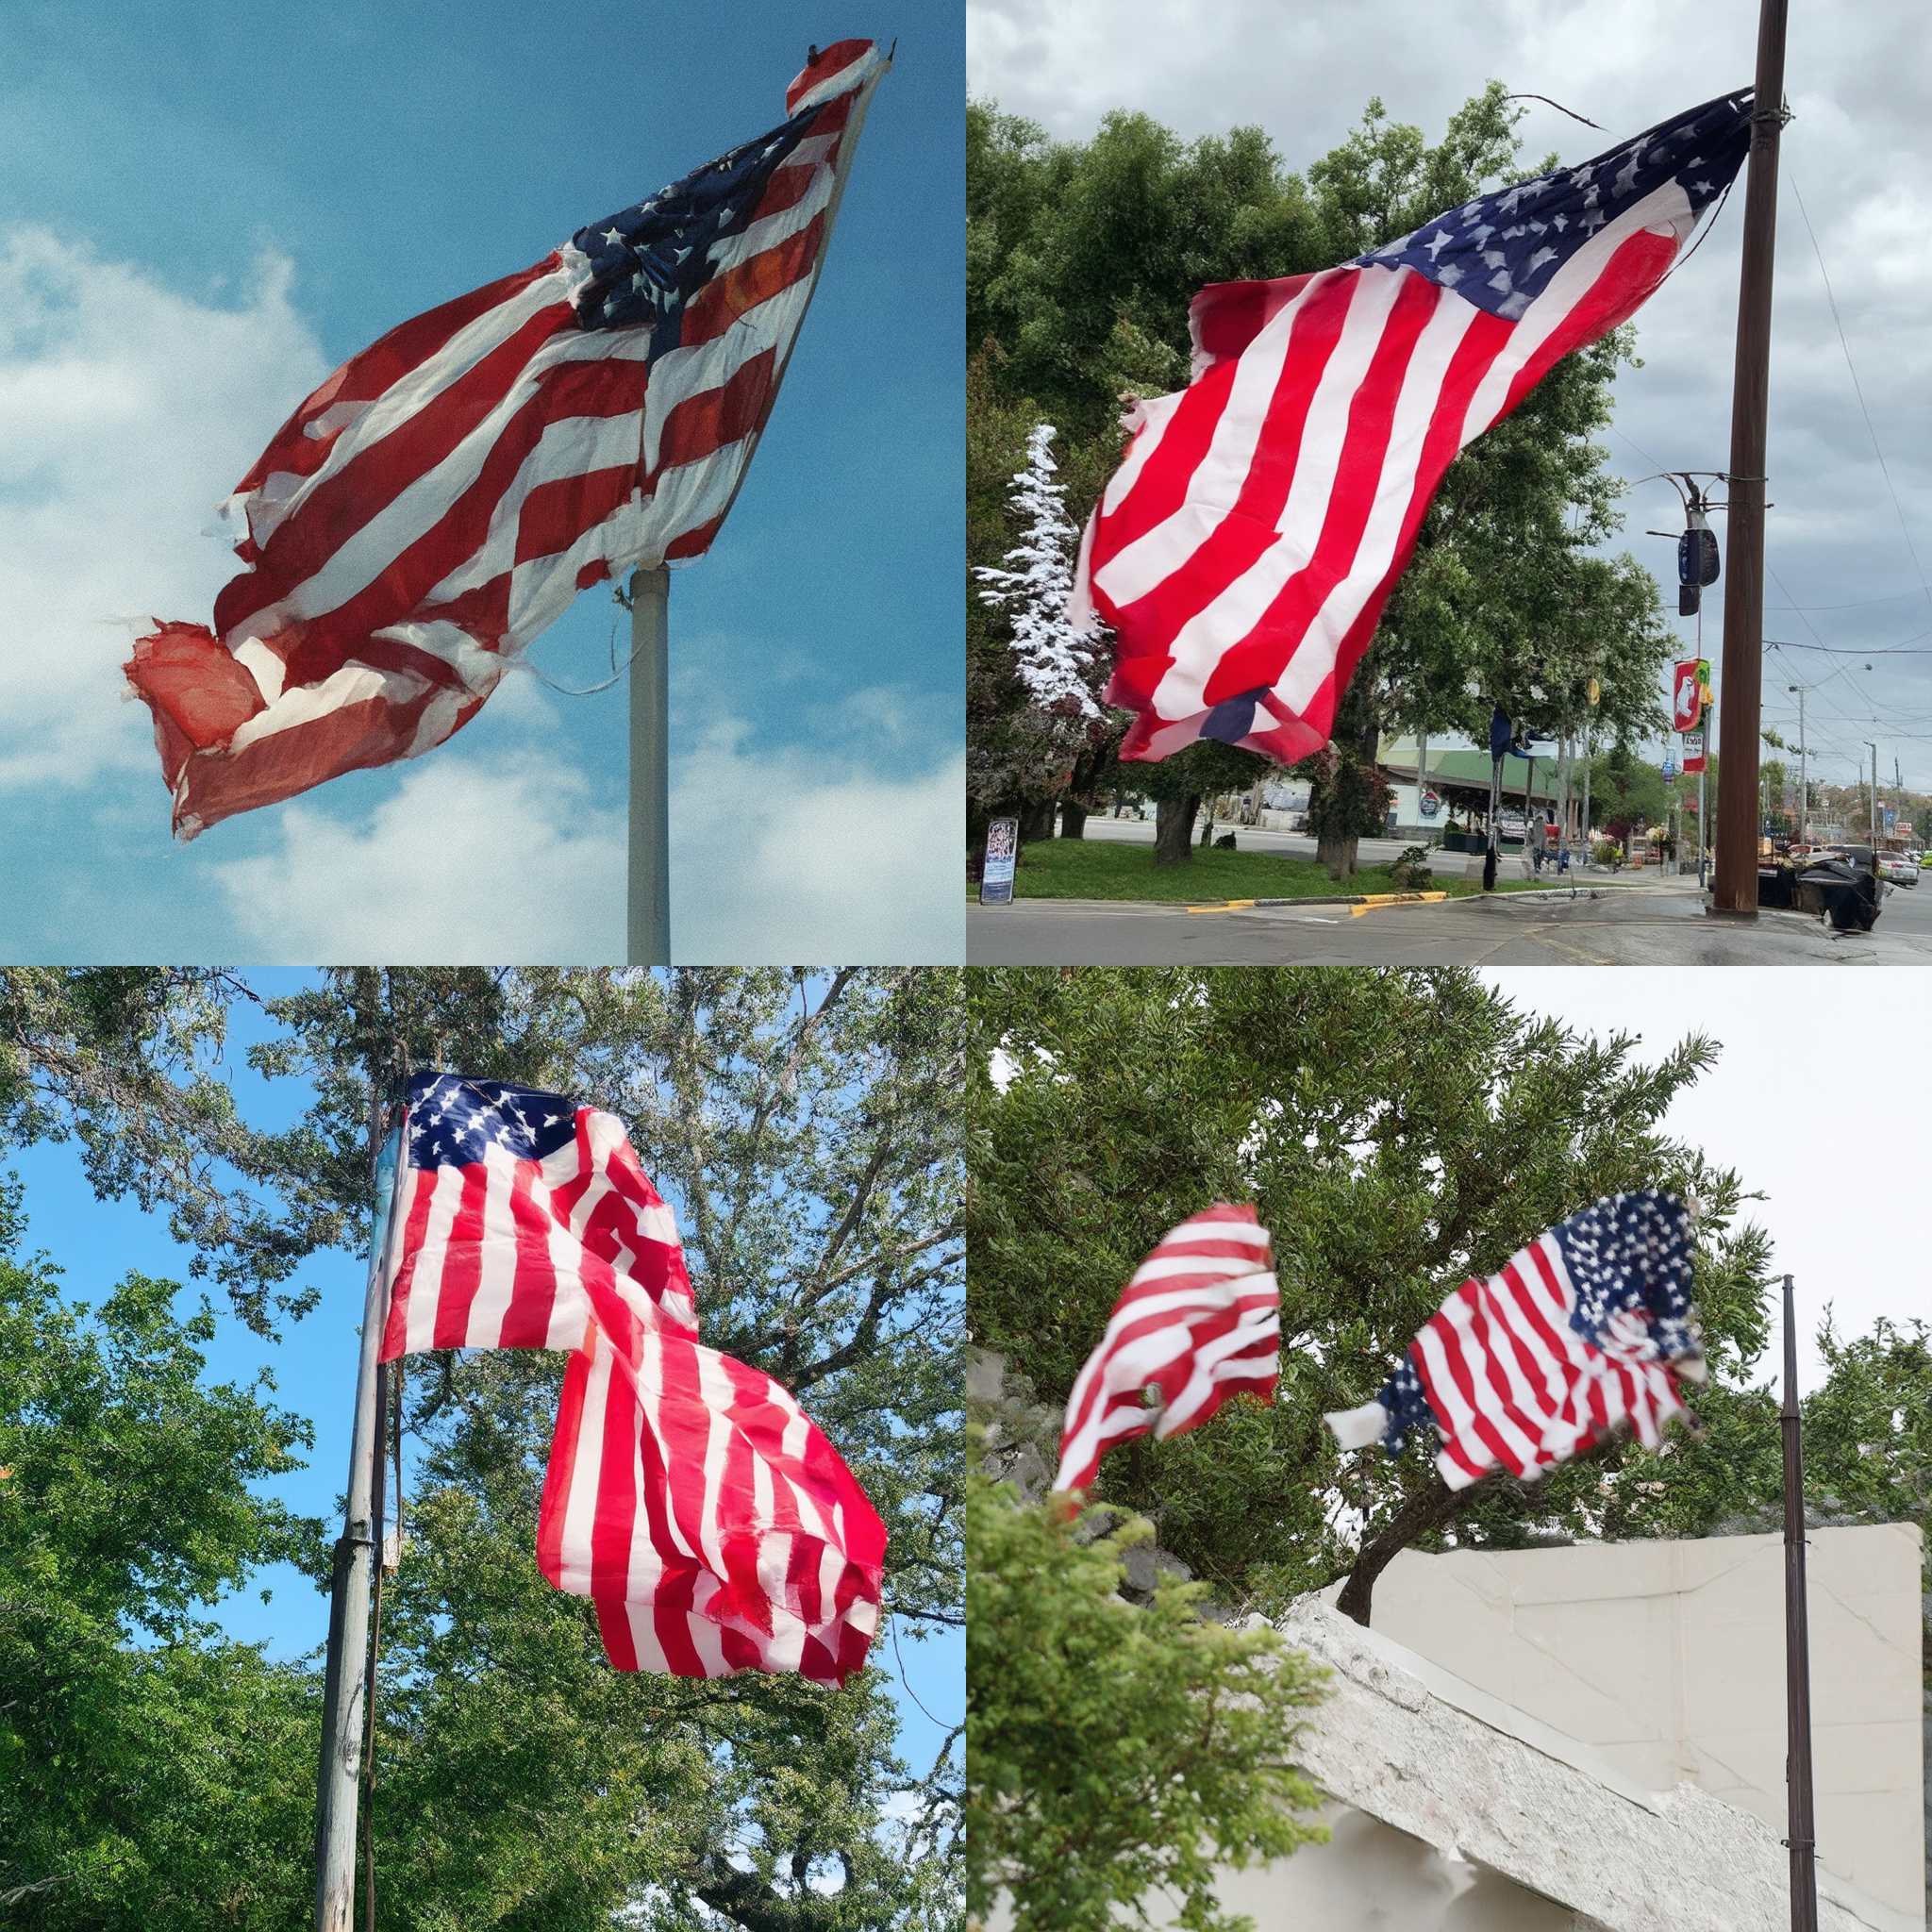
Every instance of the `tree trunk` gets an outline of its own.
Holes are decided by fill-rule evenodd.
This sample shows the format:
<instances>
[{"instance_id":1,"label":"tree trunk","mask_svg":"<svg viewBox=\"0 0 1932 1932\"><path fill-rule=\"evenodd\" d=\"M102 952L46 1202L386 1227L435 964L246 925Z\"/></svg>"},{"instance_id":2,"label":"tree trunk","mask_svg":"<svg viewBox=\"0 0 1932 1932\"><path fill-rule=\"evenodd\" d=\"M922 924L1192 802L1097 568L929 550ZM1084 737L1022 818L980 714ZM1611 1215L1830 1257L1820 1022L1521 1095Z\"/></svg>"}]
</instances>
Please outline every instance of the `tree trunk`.
<instances>
[{"instance_id":1,"label":"tree trunk","mask_svg":"<svg viewBox=\"0 0 1932 1932\"><path fill-rule=\"evenodd\" d=\"M1084 826L1089 815L1087 807L1074 802L1070 797L1060 800L1060 838L1078 841L1084 837Z\"/></svg>"},{"instance_id":2,"label":"tree trunk","mask_svg":"<svg viewBox=\"0 0 1932 1932\"><path fill-rule=\"evenodd\" d=\"M1453 1520L1475 1495L1475 1486L1453 1491L1439 1478L1432 1487L1407 1501L1386 1525L1364 1544L1336 1603L1337 1609L1365 1627L1369 1626L1373 1590L1377 1577L1397 1554L1413 1543L1422 1535Z\"/></svg>"},{"instance_id":3,"label":"tree trunk","mask_svg":"<svg viewBox=\"0 0 1932 1932\"><path fill-rule=\"evenodd\" d=\"M1191 862L1192 855L1191 837L1193 824L1201 802L1198 794L1188 794L1178 798L1162 797L1157 801L1155 851L1156 866Z\"/></svg>"},{"instance_id":4,"label":"tree trunk","mask_svg":"<svg viewBox=\"0 0 1932 1932\"><path fill-rule=\"evenodd\" d=\"M1049 798L1042 801L1032 802L1023 808L1020 816L1020 838L1023 843L1036 841L1050 840L1054 837L1056 800Z\"/></svg>"},{"instance_id":5,"label":"tree trunk","mask_svg":"<svg viewBox=\"0 0 1932 1932\"><path fill-rule=\"evenodd\" d=\"M1325 828L1318 839L1318 861L1327 869L1332 878L1341 880L1354 875L1357 870L1357 841L1355 835Z\"/></svg>"}]
</instances>

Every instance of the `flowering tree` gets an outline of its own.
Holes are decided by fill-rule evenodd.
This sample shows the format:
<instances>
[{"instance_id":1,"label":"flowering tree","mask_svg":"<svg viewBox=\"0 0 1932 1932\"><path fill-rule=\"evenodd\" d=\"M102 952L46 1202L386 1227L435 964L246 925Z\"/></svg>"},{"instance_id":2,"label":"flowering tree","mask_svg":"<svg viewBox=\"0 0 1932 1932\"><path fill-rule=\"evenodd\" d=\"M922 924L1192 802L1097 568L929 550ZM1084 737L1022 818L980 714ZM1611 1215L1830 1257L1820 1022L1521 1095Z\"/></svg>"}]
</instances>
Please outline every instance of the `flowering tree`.
<instances>
[{"instance_id":1,"label":"flowering tree","mask_svg":"<svg viewBox=\"0 0 1932 1932\"><path fill-rule=\"evenodd\" d=\"M1081 621L1068 613L1080 533L1064 508L1065 491L1051 447L1058 432L1051 424L1039 423L1028 435L1026 462L1012 477L1008 496L1022 536L998 565L975 567L981 602L1008 616L1014 675L1026 694L1041 765L1042 790L1050 796L1074 786L1078 762L1110 736L1109 720L1099 696L1104 680L1104 629L1093 620ZM1068 834L1077 836L1085 808L1067 801Z\"/></svg>"}]
</instances>

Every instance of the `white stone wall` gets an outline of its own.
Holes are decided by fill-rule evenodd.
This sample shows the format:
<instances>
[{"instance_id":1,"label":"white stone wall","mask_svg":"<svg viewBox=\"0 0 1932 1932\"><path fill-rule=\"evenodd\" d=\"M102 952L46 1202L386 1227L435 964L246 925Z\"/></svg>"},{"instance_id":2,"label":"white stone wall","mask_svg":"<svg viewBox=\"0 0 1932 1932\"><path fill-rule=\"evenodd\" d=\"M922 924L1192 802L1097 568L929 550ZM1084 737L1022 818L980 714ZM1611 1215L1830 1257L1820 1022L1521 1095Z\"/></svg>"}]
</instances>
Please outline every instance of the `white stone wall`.
<instances>
[{"instance_id":1,"label":"white stone wall","mask_svg":"<svg viewBox=\"0 0 1932 1932\"><path fill-rule=\"evenodd\" d=\"M1522 1552L1404 1553L1377 1582L1373 1605L1375 1629L1480 1689L1589 1745L1639 1787L1659 1791L1684 1780L1753 1814L1782 1836L1786 1819L1783 1543L1781 1535L1589 1545ZM1874 1899L1924 1924L1925 1818L1921 1545L1916 1524L1811 1529L1807 1553L1816 1805L1820 1863Z\"/></svg>"}]
</instances>

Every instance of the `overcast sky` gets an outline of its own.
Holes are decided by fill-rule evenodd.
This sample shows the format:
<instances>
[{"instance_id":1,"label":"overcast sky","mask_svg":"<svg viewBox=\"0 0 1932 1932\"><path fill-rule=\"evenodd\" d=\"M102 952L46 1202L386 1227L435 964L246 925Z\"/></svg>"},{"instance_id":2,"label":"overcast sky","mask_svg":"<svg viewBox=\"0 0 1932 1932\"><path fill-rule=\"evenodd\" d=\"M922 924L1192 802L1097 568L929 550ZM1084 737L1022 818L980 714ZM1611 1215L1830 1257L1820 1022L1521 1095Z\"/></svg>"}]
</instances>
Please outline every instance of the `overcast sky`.
<instances>
[{"instance_id":1,"label":"overcast sky","mask_svg":"<svg viewBox=\"0 0 1932 1932\"><path fill-rule=\"evenodd\" d=\"M1770 421L1767 635L1797 644L1840 646L1853 656L1782 650L1766 655L1764 716L1796 742L1795 684L1821 687L1805 706L1815 774L1846 782L1874 738L1887 786L1897 759L1907 786L1932 791L1932 42L1923 0L1792 7L1786 90L1794 117L1783 141ZM968 78L971 93L1042 123L1055 136L1084 138L1110 108L1143 109L1190 138L1258 124L1297 169L1342 139L1371 95L1436 140L1449 112L1494 76L1516 92L1545 93L1602 125L1600 134L1536 103L1521 126L1528 173L1549 153L1579 161L1679 110L1752 82L1757 0L1492 0L1446 8L1438 0L1359 0L1331 8L1242 0L969 0ZM1620 375L1611 465L1631 480L1665 468L1719 469L1726 463L1742 179L1707 242L1637 317L1643 369ZM1671 547L1641 533L1682 525L1670 487L1649 483L1628 498L1628 545L1667 579L1675 572ZM1905 513L1903 529L1868 432L1794 193L1809 211L1876 436ZM1723 585L1706 599L1704 651L1720 669ZM1901 643L1926 656L1874 656Z\"/></svg>"},{"instance_id":2,"label":"overcast sky","mask_svg":"<svg viewBox=\"0 0 1932 1932\"><path fill-rule=\"evenodd\" d=\"M237 562L211 529L214 510L291 408L331 369L408 317L540 258L576 230L776 124L809 44L841 29L815 0L768 0L759 8L642 10L630 0L583 0L567 21L512 0L410 8L364 0L245 16L211 8L27 0L0 9L0 958L601 961L623 957L628 691L566 698L520 670L455 740L416 761L347 775L175 847L146 709L122 701L121 665L150 617L203 622ZM671 600L672 946L680 961L943 960L960 955L962 571L962 39L958 17L905 21L896 62L871 111L824 273L756 462L712 554L678 573ZM586 593L530 650L529 662L570 686L608 676L615 605L605 589Z\"/></svg>"},{"instance_id":3,"label":"overcast sky","mask_svg":"<svg viewBox=\"0 0 1932 1932\"><path fill-rule=\"evenodd\" d=\"M1622 1031L1638 1036L1640 1058L1654 1063L1690 1032L1705 1031L1723 1045L1720 1063L1679 1098L1665 1120L1666 1130L1738 1171L1746 1188L1765 1196L1747 1210L1774 1238L1774 1269L1793 1274L1801 1320L1801 1382L1808 1390L1821 1374L1812 1337L1824 1304L1834 1305L1841 1335L1864 1333L1876 1317L1932 1317L1924 1175L1927 1094L1932 1092L1932 1028L1925 1024L1924 976L1913 972L1868 973L1857 981L1856 1000L1840 969L1736 969L1689 974L1663 969L1561 968L1483 971L1480 976L1520 1007L1600 1037Z\"/></svg>"}]
</instances>

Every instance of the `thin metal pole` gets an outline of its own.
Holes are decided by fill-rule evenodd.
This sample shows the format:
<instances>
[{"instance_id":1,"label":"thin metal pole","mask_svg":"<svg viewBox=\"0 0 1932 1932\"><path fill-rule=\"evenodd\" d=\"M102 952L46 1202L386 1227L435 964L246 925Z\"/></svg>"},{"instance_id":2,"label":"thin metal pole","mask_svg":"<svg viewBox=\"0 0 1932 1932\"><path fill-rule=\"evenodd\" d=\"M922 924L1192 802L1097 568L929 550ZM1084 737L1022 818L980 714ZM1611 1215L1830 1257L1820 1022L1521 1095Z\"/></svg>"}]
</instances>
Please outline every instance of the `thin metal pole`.
<instances>
[{"instance_id":1,"label":"thin metal pole","mask_svg":"<svg viewBox=\"0 0 1932 1932\"><path fill-rule=\"evenodd\" d=\"M344 1527L334 1552L316 1825L315 1932L352 1932L358 1785L366 1708L363 1661L368 1644L371 1585L375 1557L373 1489L378 1352L386 1312L386 1255L390 1235L401 1124L384 1139L385 1097L379 1083L373 1102L369 1127L375 1194Z\"/></svg>"},{"instance_id":2,"label":"thin metal pole","mask_svg":"<svg viewBox=\"0 0 1932 1932\"><path fill-rule=\"evenodd\" d=\"M1589 864L1591 855L1591 724L1587 714L1584 726L1582 817L1581 839L1585 864Z\"/></svg>"},{"instance_id":3,"label":"thin metal pole","mask_svg":"<svg viewBox=\"0 0 1932 1932\"><path fill-rule=\"evenodd\" d=\"M668 818L668 570L661 565L633 572L630 584L631 622L627 959L632 965L670 965Z\"/></svg>"},{"instance_id":4,"label":"thin metal pole","mask_svg":"<svg viewBox=\"0 0 1932 1932\"><path fill-rule=\"evenodd\" d=\"M1723 653L1725 736L1717 810L1730 831L1718 852L1712 911L1754 920L1757 914L1757 840L1743 834L1752 822L1757 784L1760 713L1768 393L1778 151L1783 111L1787 0L1761 0L1743 228L1728 476L1730 563L1724 608Z\"/></svg>"},{"instance_id":5,"label":"thin metal pole","mask_svg":"<svg viewBox=\"0 0 1932 1932\"><path fill-rule=\"evenodd\" d=\"M1799 808L1800 842L1809 842L1808 815L1808 795L1806 726L1805 718L1805 687L1794 687L1800 701L1800 759L1801 773Z\"/></svg>"},{"instance_id":6,"label":"thin metal pole","mask_svg":"<svg viewBox=\"0 0 1932 1932\"><path fill-rule=\"evenodd\" d=\"M1784 1275L1785 1363L1782 1423L1787 1632L1788 1813L1792 1932L1817 1932L1817 1914L1807 1600L1803 1459L1797 1392L1796 1343L1791 1274Z\"/></svg>"}]
</instances>

